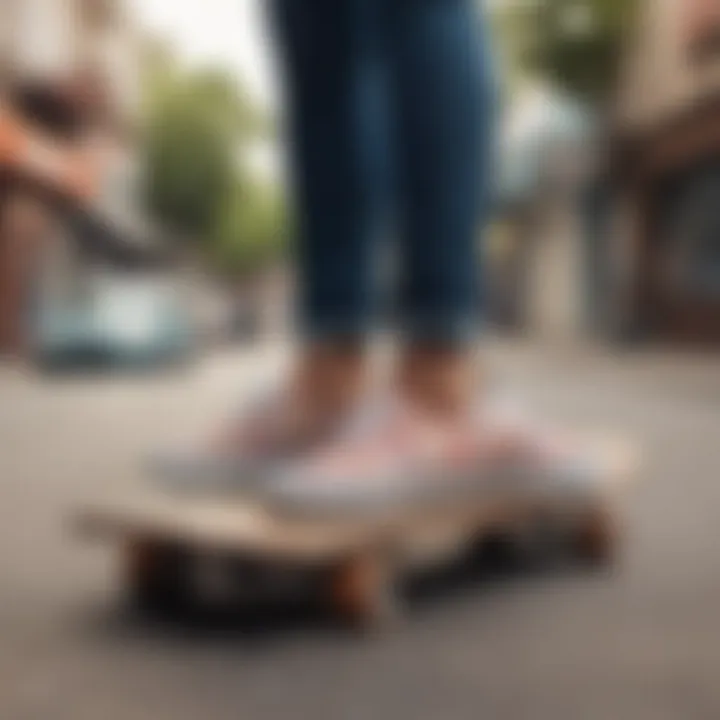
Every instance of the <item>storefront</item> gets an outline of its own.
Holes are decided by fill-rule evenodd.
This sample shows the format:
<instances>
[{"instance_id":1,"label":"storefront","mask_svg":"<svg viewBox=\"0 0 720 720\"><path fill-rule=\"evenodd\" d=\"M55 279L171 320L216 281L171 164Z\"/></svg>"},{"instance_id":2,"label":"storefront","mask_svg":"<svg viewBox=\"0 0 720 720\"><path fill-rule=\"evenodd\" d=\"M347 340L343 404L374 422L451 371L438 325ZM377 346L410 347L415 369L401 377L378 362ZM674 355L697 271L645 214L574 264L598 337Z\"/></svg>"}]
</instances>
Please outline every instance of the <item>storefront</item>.
<instances>
[{"instance_id":1,"label":"storefront","mask_svg":"<svg viewBox=\"0 0 720 720\"><path fill-rule=\"evenodd\" d=\"M643 338L720 344L720 6L713 0L654 0L646 4L642 32L626 69L620 100L615 148L617 205L623 217L621 236L615 240L616 254L625 264L626 285L619 320Z\"/></svg>"}]
</instances>

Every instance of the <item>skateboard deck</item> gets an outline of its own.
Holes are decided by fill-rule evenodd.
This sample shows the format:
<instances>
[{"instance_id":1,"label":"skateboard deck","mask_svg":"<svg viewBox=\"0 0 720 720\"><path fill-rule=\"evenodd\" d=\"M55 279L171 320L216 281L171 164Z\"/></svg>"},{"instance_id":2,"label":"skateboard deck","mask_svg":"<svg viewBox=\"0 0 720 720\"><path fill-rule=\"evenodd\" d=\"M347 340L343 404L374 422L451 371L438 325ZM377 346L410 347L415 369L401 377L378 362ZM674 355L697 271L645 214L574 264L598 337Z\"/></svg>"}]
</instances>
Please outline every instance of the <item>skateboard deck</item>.
<instances>
[{"instance_id":1,"label":"skateboard deck","mask_svg":"<svg viewBox=\"0 0 720 720\"><path fill-rule=\"evenodd\" d=\"M515 538L541 526L562 533L566 546L592 562L613 561L620 538L619 516L623 491L638 474L638 454L630 443L598 437L592 444L602 452L608 472L601 483L577 488L532 487L499 489L476 494L471 501L466 497L448 498L441 503L368 517L333 519L302 518L274 513L259 502L239 496L201 497L154 488L122 502L89 504L76 513L75 525L86 537L118 540L122 549L128 590L144 606L164 606L177 599L181 585L187 591L188 558L224 558L228 568L243 565L291 574L302 570L322 579L323 592L336 612L363 624L373 623L386 613L388 596L397 579L409 572L439 565L460 555L473 544L497 533Z\"/></svg>"}]
</instances>

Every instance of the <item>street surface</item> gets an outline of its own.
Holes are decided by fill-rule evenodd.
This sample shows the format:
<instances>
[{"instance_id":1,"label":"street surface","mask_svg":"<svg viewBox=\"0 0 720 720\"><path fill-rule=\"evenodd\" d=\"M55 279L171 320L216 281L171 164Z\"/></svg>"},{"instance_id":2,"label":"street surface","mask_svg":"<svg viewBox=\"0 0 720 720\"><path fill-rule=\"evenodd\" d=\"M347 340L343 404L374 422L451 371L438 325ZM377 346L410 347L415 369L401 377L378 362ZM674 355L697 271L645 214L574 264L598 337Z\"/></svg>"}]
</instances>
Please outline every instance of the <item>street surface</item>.
<instances>
[{"instance_id":1,"label":"street surface","mask_svg":"<svg viewBox=\"0 0 720 720\"><path fill-rule=\"evenodd\" d=\"M585 349L551 352L536 348L497 346L488 355L493 377L557 419L631 433L647 449L649 468L629 507L627 547L620 566L609 576L578 573L523 575L492 581L471 577L413 606L406 621L387 635L357 640L328 629L310 619L241 621L199 626L147 626L127 616L117 601L112 552L80 543L68 530L67 516L76 503L90 495L121 493L138 480L138 461L151 449L198 432L219 418L247 390L276 373L284 354L274 349L213 355L195 369L160 376L39 378L10 367L0 367L0 714L2 720L450 720L696 720L720 717L720 359L654 352L615 356Z\"/></svg>"}]
</instances>

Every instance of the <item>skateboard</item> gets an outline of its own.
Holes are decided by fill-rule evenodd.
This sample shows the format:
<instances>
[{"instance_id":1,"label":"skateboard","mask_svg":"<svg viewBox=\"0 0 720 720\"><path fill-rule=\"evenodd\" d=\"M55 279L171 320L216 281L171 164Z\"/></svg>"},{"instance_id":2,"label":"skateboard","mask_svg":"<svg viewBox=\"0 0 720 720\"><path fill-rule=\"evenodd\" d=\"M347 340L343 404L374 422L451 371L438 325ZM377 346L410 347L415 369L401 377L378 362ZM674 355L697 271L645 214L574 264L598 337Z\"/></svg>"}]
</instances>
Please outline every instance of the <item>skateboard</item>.
<instances>
[{"instance_id":1,"label":"skateboard","mask_svg":"<svg viewBox=\"0 0 720 720\"><path fill-rule=\"evenodd\" d=\"M379 626L398 615L400 583L410 576L446 566L491 539L500 538L521 548L538 548L549 541L580 562L603 566L617 558L622 538L621 512L626 489L638 475L638 454L629 443L598 438L608 471L600 483L574 488L545 486L499 489L418 508L356 519L314 519L283 516L246 497L201 497L151 488L124 502L90 504L79 509L74 519L76 528L89 538L117 541L120 550L125 588L135 604L145 612L164 613L184 603L196 601L209 586L230 585L255 597L311 592L335 617L361 629Z\"/></svg>"}]
</instances>

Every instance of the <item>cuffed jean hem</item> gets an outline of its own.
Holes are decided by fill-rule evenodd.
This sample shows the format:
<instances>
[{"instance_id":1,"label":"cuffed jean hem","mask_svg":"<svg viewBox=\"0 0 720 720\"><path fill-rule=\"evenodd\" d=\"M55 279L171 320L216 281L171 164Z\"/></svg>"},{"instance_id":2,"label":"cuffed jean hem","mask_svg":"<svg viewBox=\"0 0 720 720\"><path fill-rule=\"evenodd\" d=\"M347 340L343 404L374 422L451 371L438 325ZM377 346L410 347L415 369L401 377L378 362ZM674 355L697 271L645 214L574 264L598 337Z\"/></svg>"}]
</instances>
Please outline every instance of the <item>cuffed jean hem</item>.
<instances>
[{"instance_id":1,"label":"cuffed jean hem","mask_svg":"<svg viewBox=\"0 0 720 720\"><path fill-rule=\"evenodd\" d=\"M386 323L382 322L352 320L337 318L320 322L314 320L301 322L300 327L300 334L304 341L311 343L331 343L335 344L362 343L377 335L383 335L388 331L407 345L422 345L463 349L474 345L480 338L483 333L483 324L474 315L461 317L433 316L419 316L412 319Z\"/></svg>"},{"instance_id":2,"label":"cuffed jean hem","mask_svg":"<svg viewBox=\"0 0 720 720\"><path fill-rule=\"evenodd\" d=\"M398 327L398 333L404 343L411 345L422 345L462 349L477 343L482 331L482 326L475 315L460 316L456 315L449 317L440 313L439 315L421 315L410 318L403 319Z\"/></svg>"},{"instance_id":3,"label":"cuffed jean hem","mask_svg":"<svg viewBox=\"0 0 720 720\"><path fill-rule=\"evenodd\" d=\"M310 344L341 344L362 343L369 339L378 327L376 322L367 320L363 321L351 319L339 318L325 319L321 320L301 318L299 322L299 334L303 341Z\"/></svg>"}]
</instances>

